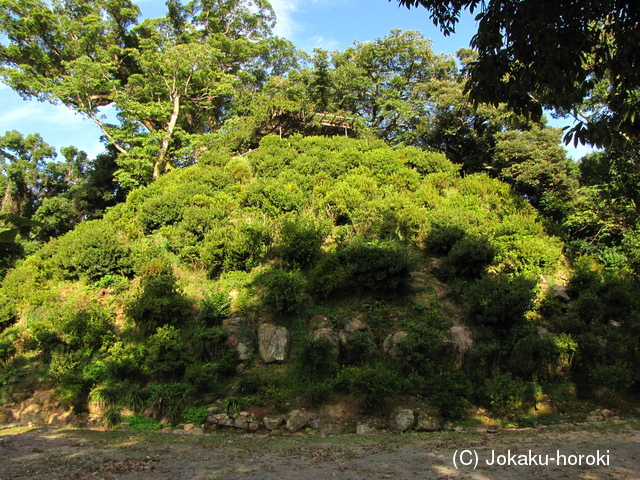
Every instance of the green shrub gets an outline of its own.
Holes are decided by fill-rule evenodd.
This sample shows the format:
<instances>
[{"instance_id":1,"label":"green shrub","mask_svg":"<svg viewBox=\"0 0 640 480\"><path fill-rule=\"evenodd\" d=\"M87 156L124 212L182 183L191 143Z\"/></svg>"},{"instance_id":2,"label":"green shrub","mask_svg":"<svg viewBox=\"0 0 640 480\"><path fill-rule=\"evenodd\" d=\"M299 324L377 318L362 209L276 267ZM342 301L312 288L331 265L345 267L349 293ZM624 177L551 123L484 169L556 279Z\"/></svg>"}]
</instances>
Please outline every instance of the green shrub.
<instances>
[{"instance_id":1,"label":"green shrub","mask_svg":"<svg viewBox=\"0 0 640 480\"><path fill-rule=\"evenodd\" d=\"M443 371L427 379L428 387L428 396L430 403L439 408L442 415L447 418L457 418L463 416L470 404L469 400L472 396L473 392L473 386L467 374L461 371Z\"/></svg>"},{"instance_id":2,"label":"green shrub","mask_svg":"<svg viewBox=\"0 0 640 480\"><path fill-rule=\"evenodd\" d=\"M409 261L406 247L399 242L360 238L353 241L339 250L338 255L347 266L348 275L347 286L351 290L371 292L384 291L396 291L405 287L409 276Z\"/></svg>"},{"instance_id":3,"label":"green shrub","mask_svg":"<svg viewBox=\"0 0 640 480\"><path fill-rule=\"evenodd\" d=\"M156 384L148 385L146 389L149 400L149 404L153 409L157 417L167 416L172 421L177 421L181 419L185 408L188 404L193 395L193 386L183 383L165 383L163 384Z\"/></svg>"},{"instance_id":4,"label":"green shrub","mask_svg":"<svg viewBox=\"0 0 640 480\"><path fill-rule=\"evenodd\" d=\"M96 282L106 275L121 275L129 278L133 273L131 251L129 247L111 225L104 221L99 220L82 223L74 230L60 239L57 249L52 259L65 273L66 277L71 279L84 278L92 282Z\"/></svg>"},{"instance_id":5,"label":"green shrub","mask_svg":"<svg viewBox=\"0 0 640 480\"><path fill-rule=\"evenodd\" d=\"M621 395L625 394L633 384L637 382L639 375L627 361L619 360L612 364L602 364L598 365L590 372L589 377L590 383L596 394L599 399L613 406Z\"/></svg>"},{"instance_id":6,"label":"green shrub","mask_svg":"<svg viewBox=\"0 0 640 480\"><path fill-rule=\"evenodd\" d=\"M122 293L126 291L129 287L129 280L123 276L117 275L106 275L95 283L96 287L101 288L107 288L111 289L115 293Z\"/></svg>"},{"instance_id":7,"label":"green shrub","mask_svg":"<svg viewBox=\"0 0 640 480\"><path fill-rule=\"evenodd\" d=\"M177 380L183 374L188 362L186 358L185 345L181 337L181 332L173 326L165 326L157 328L156 333L150 336L147 341L146 355L144 360L145 370L153 377L159 380Z\"/></svg>"},{"instance_id":8,"label":"green shrub","mask_svg":"<svg viewBox=\"0 0 640 480\"><path fill-rule=\"evenodd\" d=\"M207 416L207 407L205 406L195 407L197 406L188 406L184 408L183 417L186 423L192 424L199 425L203 424L206 420Z\"/></svg>"},{"instance_id":9,"label":"green shrub","mask_svg":"<svg viewBox=\"0 0 640 480\"><path fill-rule=\"evenodd\" d=\"M473 278L480 278L487 268L492 262L496 254L496 249L491 243L488 238L482 236L466 235L457 241L449 251L445 259L445 270L448 275L452 277Z\"/></svg>"},{"instance_id":10,"label":"green shrub","mask_svg":"<svg viewBox=\"0 0 640 480\"><path fill-rule=\"evenodd\" d=\"M495 369L492 374L491 378L486 379L483 386L483 393L488 398L492 412L501 417L507 417L516 414L522 407L526 388L526 384L513 378L510 373L505 373Z\"/></svg>"},{"instance_id":11,"label":"green shrub","mask_svg":"<svg viewBox=\"0 0 640 480\"><path fill-rule=\"evenodd\" d=\"M349 272L337 254L327 254L318 261L311 272L309 280L309 289L315 295L321 298L325 298L330 296L341 289L347 282Z\"/></svg>"},{"instance_id":12,"label":"green shrub","mask_svg":"<svg viewBox=\"0 0 640 480\"><path fill-rule=\"evenodd\" d=\"M405 328L407 336L398 343L399 358L398 362L402 371L406 374L415 371L422 376L427 378L433 374L439 366L445 364L446 351L443 342L443 332L429 326L411 322Z\"/></svg>"},{"instance_id":13,"label":"green shrub","mask_svg":"<svg viewBox=\"0 0 640 480\"><path fill-rule=\"evenodd\" d=\"M402 386L402 382L396 371L394 371L383 365L365 365L363 366L354 366L343 368L338 377L339 383L345 386L350 393L355 397L363 411L382 411L386 406L386 401L390 398L400 393Z\"/></svg>"},{"instance_id":14,"label":"green shrub","mask_svg":"<svg viewBox=\"0 0 640 480\"><path fill-rule=\"evenodd\" d=\"M277 313L289 314L297 311L302 303L303 299L302 294L303 289L302 284L302 278L300 272L288 272L279 268L272 268L261 274L255 280L266 288L262 296L263 303Z\"/></svg>"},{"instance_id":15,"label":"green shrub","mask_svg":"<svg viewBox=\"0 0 640 480\"><path fill-rule=\"evenodd\" d=\"M428 252L439 255L444 255L448 254L455 244L465 236L465 231L456 226L446 225L435 225L430 232L424 242L425 247Z\"/></svg>"},{"instance_id":16,"label":"green shrub","mask_svg":"<svg viewBox=\"0 0 640 480\"><path fill-rule=\"evenodd\" d=\"M143 227L145 234L149 234L161 227L179 222L182 218L183 213L185 206L184 201L179 198L176 194L164 194L151 197L144 202L139 210L139 220Z\"/></svg>"},{"instance_id":17,"label":"green shrub","mask_svg":"<svg viewBox=\"0 0 640 480\"><path fill-rule=\"evenodd\" d=\"M219 380L221 367L216 363L206 363L202 364L198 363L194 363L187 366L184 376L184 381L189 384L192 385L197 392L208 393L218 391L220 386Z\"/></svg>"},{"instance_id":18,"label":"green shrub","mask_svg":"<svg viewBox=\"0 0 640 480\"><path fill-rule=\"evenodd\" d=\"M85 348L95 350L99 350L103 344L108 343L114 339L115 335L115 327L106 311L94 306L93 308L87 307L83 308L81 307L74 311L66 311L62 319L58 320L58 327L66 343L71 347L76 349Z\"/></svg>"},{"instance_id":19,"label":"green shrub","mask_svg":"<svg viewBox=\"0 0 640 480\"><path fill-rule=\"evenodd\" d=\"M531 310L534 305L536 282L523 276L500 274L495 275L485 274L482 278L473 283L468 292L467 298L469 306L468 313L471 320L476 323L494 326L504 331L523 319L525 313Z\"/></svg>"},{"instance_id":20,"label":"green shrub","mask_svg":"<svg viewBox=\"0 0 640 480\"><path fill-rule=\"evenodd\" d=\"M223 319L229 314L231 303L229 296L222 292L212 292L205 295L201 302L197 318L209 327L220 325Z\"/></svg>"},{"instance_id":21,"label":"green shrub","mask_svg":"<svg viewBox=\"0 0 640 480\"><path fill-rule=\"evenodd\" d=\"M315 384L319 379L334 375L337 368L336 345L324 336L316 339L307 339L304 343L300 352L298 360L299 364L298 368L304 384Z\"/></svg>"},{"instance_id":22,"label":"green shrub","mask_svg":"<svg viewBox=\"0 0 640 480\"><path fill-rule=\"evenodd\" d=\"M160 430L164 425L157 420L152 418L140 415L135 415L131 416L125 416L121 418L122 423L123 422L129 423L129 430L136 431L151 431Z\"/></svg>"},{"instance_id":23,"label":"green shrub","mask_svg":"<svg viewBox=\"0 0 640 480\"><path fill-rule=\"evenodd\" d=\"M370 332L366 331L355 331L346 335L346 344L344 344L340 350L340 358L342 363L348 365L361 365L368 362L372 358L375 353L375 343Z\"/></svg>"},{"instance_id":24,"label":"green shrub","mask_svg":"<svg viewBox=\"0 0 640 480\"><path fill-rule=\"evenodd\" d=\"M165 325L180 325L192 312L190 304L178 289L176 278L172 275L162 274L158 276L149 276L143 278L137 295L129 301L125 308L126 315L131 319L141 332L149 334L153 332L159 327Z\"/></svg>"},{"instance_id":25,"label":"green shrub","mask_svg":"<svg viewBox=\"0 0 640 480\"><path fill-rule=\"evenodd\" d=\"M369 239L360 237L342 246L334 253L328 254L318 262L311 273L310 286L312 292L317 295L325 297L338 292L343 293L354 292L385 292L398 291L405 288L409 277L409 261L407 248L399 242L392 240L385 240Z\"/></svg>"},{"instance_id":26,"label":"green shrub","mask_svg":"<svg viewBox=\"0 0 640 480\"><path fill-rule=\"evenodd\" d=\"M324 242L325 234L320 228L316 227L312 221L308 221L298 219L294 220L285 219L280 230L280 240L274 248L275 254L283 260L284 265L290 268L305 268L311 265L319 258L321 251L321 247Z\"/></svg>"}]
</instances>

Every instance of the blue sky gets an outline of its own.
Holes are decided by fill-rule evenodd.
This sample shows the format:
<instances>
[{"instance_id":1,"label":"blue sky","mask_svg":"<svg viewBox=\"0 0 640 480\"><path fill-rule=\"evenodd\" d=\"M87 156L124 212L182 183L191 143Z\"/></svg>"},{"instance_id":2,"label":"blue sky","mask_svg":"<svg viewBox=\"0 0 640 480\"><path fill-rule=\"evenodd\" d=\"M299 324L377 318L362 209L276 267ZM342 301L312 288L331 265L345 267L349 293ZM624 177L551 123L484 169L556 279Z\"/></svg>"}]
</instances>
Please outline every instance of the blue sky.
<instances>
[{"instance_id":1,"label":"blue sky","mask_svg":"<svg viewBox=\"0 0 640 480\"><path fill-rule=\"evenodd\" d=\"M297 47L311 53L314 47L330 50L342 50L356 42L370 41L388 34L392 29L417 30L433 42L433 50L437 53L455 53L459 48L468 46L477 26L472 15L466 14L459 24L456 34L446 37L432 24L425 9L408 9L399 6L398 1L376 0L271 0L278 19L274 34L290 39ZM73 145L87 152L91 158L102 151L103 147L99 140L101 133L95 124L61 105L56 106L36 101L25 101L7 87L0 83L0 133L15 129L24 134L40 133L45 141L59 149L64 146ZM143 16L152 17L162 16L165 11L165 2L161 0L138 0ZM569 148L569 152L575 159L580 158L587 149L581 146L577 152ZM553 122L557 126L564 126L563 122Z\"/></svg>"}]
</instances>

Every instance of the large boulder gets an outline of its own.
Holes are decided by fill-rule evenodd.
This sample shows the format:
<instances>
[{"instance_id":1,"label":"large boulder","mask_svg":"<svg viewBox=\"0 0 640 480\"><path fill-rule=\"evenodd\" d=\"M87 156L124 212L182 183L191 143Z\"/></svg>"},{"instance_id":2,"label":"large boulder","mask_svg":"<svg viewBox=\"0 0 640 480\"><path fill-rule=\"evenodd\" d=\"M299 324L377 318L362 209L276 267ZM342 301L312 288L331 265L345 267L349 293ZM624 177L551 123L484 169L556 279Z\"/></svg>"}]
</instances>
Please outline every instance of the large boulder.
<instances>
[{"instance_id":1,"label":"large boulder","mask_svg":"<svg viewBox=\"0 0 640 480\"><path fill-rule=\"evenodd\" d=\"M286 428L290 433L294 433L305 427L309 424L310 417L306 412L299 410L293 410L290 414L286 424Z\"/></svg>"},{"instance_id":2,"label":"large boulder","mask_svg":"<svg viewBox=\"0 0 640 480\"><path fill-rule=\"evenodd\" d=\"M417 421L416 428L421 431L434 431L441 430L444 426L444 420L441 415L439 410L436 408L427 408L418 410L417 415Z\"/></svg>"},{"instance_id":3,"label":"large boulder","mask_svg":"<svg viewBox=\"0 0 640 480\"><path fill-rule=\"evenodd\" d=\"M286 359L289 347L289 331L284 327L266 323L259 325L258 332L259 352L262 358L265 363L284 362Z\"/></svg>"},{"instance_id":4,"label":"large boulder","mask_svg":"<svg viewBox=\"0 0 640 480\"><path fill-rule=\"evenodd\" d=\"M266 415L263 419L263 423L266 429L270 431L271 431L275 430L281 426L283 422L283 418L281 417L267 417Z\"/></svg>"},{"instance_id":5,"label":"large boulder","mask_svg":"<svg viewBox=\"0 0 640 480\"><path fill-rule=\"evenodd\" d=\"M327 359L328 362L337 362L339 355L339 351L340 341L338 335L331 329L322 328L314 330L311 334L311 338L314 340L322 340L326 341L330 344L331 348L329 357Z\"/></svg>"},{"instance_id":6,"label":"large boulder","mask_svg":"<svg viewBox=\"0 0 640 480\"><path fill-rule=\"evenodd\" d=\"M410 409L400 409L395 412L395 414L393 418L396 429L402 432L406 431L412 428L416 425L416 419L415 412Z\"/></svg>"},{"instance_id":7,"label":"large boulder","mask_svg":"<svg viewBox=\"0 0 640 480\"><path fill-rule=\"evenodd\" d=\"M227 345L238 352L240 360L246 360L252 357L255 350L255 340L251 323L248 319L237 316L223 320L223 327L227 334Z\"/></svg>"},{"instance_id":8,"label":"large boulder","mask_svg":"<svg viewBox=\"0 0 640 480\"><path fill-rule=\"evenodd\" d=\"M383 348L384 352L393 357L397 357L400 355L400 351L399 346L402 341L408 337L407 332L401 331L396 332L396 333L388 335L385 339L383 343Z\"/></svg>"}]
</instances>

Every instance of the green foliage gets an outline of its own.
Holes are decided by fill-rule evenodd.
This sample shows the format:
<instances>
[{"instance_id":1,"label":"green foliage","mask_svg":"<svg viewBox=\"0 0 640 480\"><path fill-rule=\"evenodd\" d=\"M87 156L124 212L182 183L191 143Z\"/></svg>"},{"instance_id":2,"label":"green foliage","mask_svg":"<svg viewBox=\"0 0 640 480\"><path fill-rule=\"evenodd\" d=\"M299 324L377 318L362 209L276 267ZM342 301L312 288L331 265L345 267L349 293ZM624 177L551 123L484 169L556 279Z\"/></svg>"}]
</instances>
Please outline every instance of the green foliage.
<instances>
[{"instance_id":1,"label":"green foliage","mask_svg":"<svg viewBox=\"0 0 640 480\"><path fill-rule=\"evenodd\" d=\"M175 381L181 377L187 365L187 360L185 357L185 345L181 337L181 332L173 326L166 325L157 328L156 333L148 337L145 360L145 370L154 378L161 381L164 380Z\"/></svg>"},{"instance_id":2,"label":"green foliage","mask_svg":"<svg viewBox=\"0 0 640 480\"><path fill-rule=\"evenodd\" d=\"M151 384L146 387L149 400L149 404L153 409L157 417L167 416L172 421L177 421L181 419L185 408L188 406L193 395L193 390L192 386L184 383L163 383L161 384Z\"/></svg>"},{"instance_id":3,"label":"green foliage","mask_svg":"<svg viewBox=\"0 0 640 480\"><path fill-rule=\"evenodd\" d=\"M272 268L256 277L256 282L264 286L265 289L262 297L264 304L277 313L288 314L295 313L299 308L303 300L302 294L303 286L300 272L289 272L279 268Z\"/></svg>"},{"instance_id":4,"label":"green foliage","mask_svg":"<svg viewBox=\"0 0 640 480\"><path fill-rule=\"evenodd\" d=\"M346 334L346 344L340 346L340 359L342 364L347 365L361 365L370 361L374 356L376 352L376 348L375 343L370 332L357 330L356 331Z\"/></svg>"},{"instance_id":5,"label":"green foliage","mask_svg":"<svg viewBox=\"0 0 640 480\"><path fill-rule=\"evenodd\" d=\"M496 253L496 249L487 237L466 235L456 241L450 249L447 256L444 261L445 269L449 276L467 278L480 278L488 266L493 262Z\"/></svg>"},{"instance_id":6,"label":"green foliage","mask_svg":"<svg viewBox=\"0 0 640 480\"><path fill-rule=\"evenodd\" d=\"M109 223L101 221L93 221L84 223L61 239L53 256L53 260L69 279L85 278L93 282L97 281L107 275L120 275L128 277L133 273L132 268L131 252L129 247Z\"/></svg>"},{"instance_id":7,"label":"green foliage","mask_svg":"<svg viewBox=\"0 0 640 480\"><path fill-rule=\"evenodd\" d=\"M311 276L311 290L322 296L327 296L337 291L341 293L354 292L388 292L399 291L405 288L409 273L409 261L407 248L398 241L361 238L356 238L351 242L341 245L335 253L329 254L316 265Z\"/></svg>"},{"instance_id":8,"label":"green foliage","mask_svg":"<svg viewBox=\"0 0 640 480\"><path fill-rule=\"evenodd\" d=\"M316 383L321 379L325 379L333 375L337 369L337 352L336 345L327 338L323 337L307 339L304 343L297 358L298 364L298 368L301 378L304 383L312 385Z\"/></svg>"},{"instance_id":9,"label":"green foliage","mask_svg":"<svg viewBox=\"0 0 640 480\"><path fill-rule=\"evenodd\" d=\"M363 411L379 411L384 410L388 399L398 394L402 387L402 380L398 376L396 372L383 365L379 364L377 365L353 366L344 368L340 371L338 379L356 399Z\"/></svg>"},{"instance_id":10,"label":"green foliage","mask_svg":"<svg viewBox=\"0 0 640 480\"><path fill-rule=\"evenodd\" d=\"M523 320L524 314L532 309L535 296L536 282L522 276L515 276L503 274L494 275L488 273L471 285L467 297L469 305L468 314L471 321L476 323L495 326L499 330L506 331L515 324Z\"/></svg>"},{"instance_id":11,"label":"green foliage","mask_svg":"<svg viewBox=\"0 0 640 480\"><path fill-rule=\"evenodd\" d=\"M430 403L439 408L442 415L446 418L457 418L462 416L466 411L469 405L474 392L473 386L467 374L461 371L443 371L427 379L428 387L428 396Z\"/></svg>"},{"instance_id":12,"label":"green foliage","mask_svg":"<svg viewBox=\"0 0 640 480\"><path fill-rule=\"evenodd\" d=\"M286 219L283 223L280 229L280 240L274 247L274 254L282 259L283 263L289 268L306 268L313 264L321 254L320 248L325 241L325 235L322 229L314 225L313 221L297 219L293 220Z\"/></svg>"},{"instance_id":13,"label":"green foliage","mask_svg":"<svg viewBox=\"0 0 640 480\"><path fill-rule=\"evenodd\" d=\"M197 319L201 321L206 325L210 327L220 325L223 319L229 314L231 302L229 296L223 292L215 291L208 294L206 294L200 303Z\"/></svg>"},{"instance_id":14,"label":"green foliage","mask_svg":"<svg viewBox=\"0 0 640 480\"><path fill-rule=\"evenodd\" d=\"M152 418L140 415L134 415L132 416L123 416L120 421L124 422L129 423L129 430L136 431L151 431L160 430L164 425L157 420Z\"/></svg>"},{"instance_id":15,"label":"green foliage","mask_svg":"<svg viewBox=\"0 0 640 480\"><path fill-rule=\"evenodd\" d=\"M405 328L407 336L398 343L399 360L400 368L406 375L414 371L427 378L432 375L440 368L446 365L446 350L443 344L443 332L431 326L411 322Z\"/></svg>"},{"instance_id":16,"label":"green foliage","mask_svg":"<svg viewBox=\"0 0 640 480\"><path fill-rule=\"evenodd\" d=\"M200 425L204 423L207 417L207 407L205 406L195 407L197 406L187 406L184 410L183 415L185 422L191 424Z\"/></svg>"},{"instance_id":17,"label":"green foliage","mask_svg":"<svg viewBox=\"0 0 640 480\"><path fill-rule=\"evenodd\" d=\"M148 276L143 278L137 295L130 300L125 309L125 313L134 323L140 331L149 334L164 325L181 325L183 321L191 315L191 305L178 289L176 279L172 274L161 274L157 276Z\"/></svg>"},{"instance_id":18,"label":"green foliage","mask_svg":"<svg viewBox=\"0 0 640 480\"><path fill-rule=\"evenodd\" d=\"M524 383L515 379L508 373L502 372L496 369L493 372L491 377L485 380L483 387L483 393L489 400L492 412L501 417L506 417L514 415L522 408L524 395L526 387Z\"/></svg>"},{"instance_id":19,"label":"green foliage","mask_svg":"<svg viewBox=\"0 0 640 480\"><path fill-rule=\"evenodd\" d=\"M222 402L222 408L224 412L228 415L235 415L240 412L244 408L254 403L252 398L244 397L226 397Z\"/></svg>"}]
</instances>

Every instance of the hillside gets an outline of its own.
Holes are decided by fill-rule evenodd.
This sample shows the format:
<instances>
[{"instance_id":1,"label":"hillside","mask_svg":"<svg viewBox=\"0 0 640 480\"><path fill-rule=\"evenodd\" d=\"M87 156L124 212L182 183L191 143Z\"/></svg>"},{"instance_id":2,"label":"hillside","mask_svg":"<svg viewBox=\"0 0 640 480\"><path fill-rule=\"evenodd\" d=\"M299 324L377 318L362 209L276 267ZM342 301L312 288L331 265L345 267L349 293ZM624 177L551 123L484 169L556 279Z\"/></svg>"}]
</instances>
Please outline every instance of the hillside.
<instances>
[{"instance_id":1,"label":"hillside","mask_svg":"<svg viewBox=\"0 0 640 480\"><path fill-rule=\"evenodd\" d=\"M379 141L297 136L286 139L270 136L263 139L258 149L238 158L207 151L198 165L174 170L151 185L133 191L123 203L109 210L103 219L84 222L73 231L49 243L8 274L2 285L2 403L12 403L28 397L32 391L52 388L64 406L101 413L109 424L118 424L121 414L146 413L160 419L178 421L216 404L222 413L253 407L268 416L300 407L318 408L340 397L366 414L379 415L403 397L409 404L438 409L447 419L466 415L472 405L483 406L499 416L520 415L536 403L532 388L569 382L577 345L570 336L549 325L544 308L566 308L546 293L563 268L560 241L547 235L539 214L507 185L480 173L461 177L457 167L440 154L409 148L392 148Z\"/></svg>"}]
</instances>

